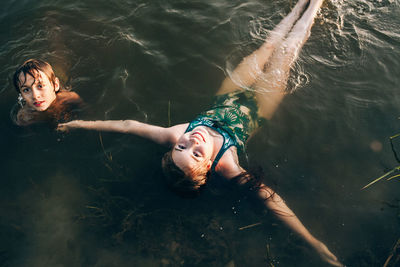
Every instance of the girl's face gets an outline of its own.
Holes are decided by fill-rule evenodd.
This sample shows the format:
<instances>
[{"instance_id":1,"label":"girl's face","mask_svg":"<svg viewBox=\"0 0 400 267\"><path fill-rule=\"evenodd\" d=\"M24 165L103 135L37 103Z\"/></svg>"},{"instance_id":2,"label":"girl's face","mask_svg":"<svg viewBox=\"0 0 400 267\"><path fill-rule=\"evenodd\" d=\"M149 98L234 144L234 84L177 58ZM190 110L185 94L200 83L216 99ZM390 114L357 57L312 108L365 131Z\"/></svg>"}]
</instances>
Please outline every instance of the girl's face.
<instances>
[{"instance_id":1,"label":"girl's face","mask_svg":"<svg viewBox=\"0 0 400 267\"><path fill-rule=\"evenodd\" d=\"M49 79L46 74L41 71L35 72L35 77L33 77L29 74L25 74L21 72L19 76L20 85L20 92L27 105L32 109L38 111L45 111L52 103L56 98L56 93L59 89L59 81L56 77L54 85Z\"/></svg>"},{"instance_id":2,"label":"girl's face","mask_svg":"<svg viewBox=\"0 0 400 267\"><path fill-rule=\"evenodd\" d=\"M172 158L175 163L180 169L186 173L188 170L192 170L202 166L206 166L209 170L212 164L211 158L213 154L214 146L213 138L209 133L204 126L199 126L201 127L197 127L190 132L185 133L181 136L173 149L172 154Z\"/></svg>"}]
</instances>

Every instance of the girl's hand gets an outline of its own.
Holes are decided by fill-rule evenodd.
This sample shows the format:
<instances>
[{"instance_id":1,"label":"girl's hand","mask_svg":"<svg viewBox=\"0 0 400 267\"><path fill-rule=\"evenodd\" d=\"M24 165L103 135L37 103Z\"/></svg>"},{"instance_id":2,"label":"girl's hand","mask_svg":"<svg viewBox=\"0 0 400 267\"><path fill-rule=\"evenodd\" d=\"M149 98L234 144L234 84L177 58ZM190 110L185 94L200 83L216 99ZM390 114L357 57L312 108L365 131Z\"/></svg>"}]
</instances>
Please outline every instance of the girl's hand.
<instances>
[{"instance_id":1,"label":"girl's hand","mask_svg":"<svg viewBox=\"0 0 400 267\"><path fill-rule=\"evenodd\" d=\"M337 257L329 250L325 244L320 241L316 240L314 245L313 246L316 250L322 259L333 266L339 266L343 267L344 265L338 261Z\"/></svg>"},{"instance_id":2,"label":"girl's hand","mask_svg":"<svg viewBox=\"0 0 400 267\"><path fill-rule=\"evenodd\" d=\"M71 121L66 123L62 123L58 124L57 128L56 129L57 131L62 132L67 132L72 129L77 128L78 128L79 124L79 121L75 120L76 121Z\"/></svg>"}]
</instances>

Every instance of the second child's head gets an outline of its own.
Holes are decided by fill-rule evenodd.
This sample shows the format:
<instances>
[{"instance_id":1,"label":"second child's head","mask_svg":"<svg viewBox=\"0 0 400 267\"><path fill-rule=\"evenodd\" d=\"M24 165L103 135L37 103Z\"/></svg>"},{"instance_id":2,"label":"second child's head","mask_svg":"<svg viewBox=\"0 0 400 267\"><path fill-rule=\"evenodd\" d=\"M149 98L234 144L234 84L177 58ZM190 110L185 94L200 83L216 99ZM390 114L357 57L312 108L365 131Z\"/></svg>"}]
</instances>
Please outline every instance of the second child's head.
<instances>
[{"instance_id":1,"label":"second child's head","mask_svg":"<svg viewBox=\"0 0 400 267\"><path fill-rule=\"evenodd\" d=\"M46 111L56 98L56 94L60 88L59 80L55 75L51 65L44 61L36 59L29 59L16 69L13 79L14 86L19 95L19 99L23 100L26 105L30 108L37 111Z\"/></svg>"},{"instance_id":2,"label":"second child's head","mask_svg":"<svg viewBox=\"0 0 400 267\"><path fill-rule=\"evenodd\" d=\"M211 159L214 147L212 139L204 129L195 128L192 132L188 132L181 136L171 151L167 152L164 156L162 162L163 170L169 185L173 190L183 194L188 193L194 193L200 189L206 182L211 172L211 167L212 163Z\"/></svg>"}]
</instances>

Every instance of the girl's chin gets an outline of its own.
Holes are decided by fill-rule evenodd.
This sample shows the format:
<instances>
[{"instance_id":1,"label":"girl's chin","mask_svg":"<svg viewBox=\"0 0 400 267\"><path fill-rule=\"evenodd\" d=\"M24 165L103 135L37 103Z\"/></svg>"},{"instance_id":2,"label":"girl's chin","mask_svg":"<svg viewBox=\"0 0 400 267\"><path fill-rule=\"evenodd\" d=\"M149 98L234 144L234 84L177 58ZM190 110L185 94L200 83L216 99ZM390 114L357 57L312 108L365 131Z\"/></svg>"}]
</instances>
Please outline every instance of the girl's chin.
<instances>
[{"instance_id":1,"label":"girl's chin","mask_svg":"<svg viewBox=\"0 0 400 267\"><path fill-rule=\"evenodd\" d=\"M29 106L29 108L33 111L43 112L43 111L47 110L48 107L46 106L39 106L41 107L33 106Z\"/></svg>"},{"instance_id":2,"label":"girl's chin","mask_svg":"<svg viewBox=\"0 0 400 267\"><path fill-rule=\"evenodd\" d=\"M38 111L42 112L48 109L48 107L39 107L41 108L37 108L37 112Z\"/></svg>"}]
</instances>

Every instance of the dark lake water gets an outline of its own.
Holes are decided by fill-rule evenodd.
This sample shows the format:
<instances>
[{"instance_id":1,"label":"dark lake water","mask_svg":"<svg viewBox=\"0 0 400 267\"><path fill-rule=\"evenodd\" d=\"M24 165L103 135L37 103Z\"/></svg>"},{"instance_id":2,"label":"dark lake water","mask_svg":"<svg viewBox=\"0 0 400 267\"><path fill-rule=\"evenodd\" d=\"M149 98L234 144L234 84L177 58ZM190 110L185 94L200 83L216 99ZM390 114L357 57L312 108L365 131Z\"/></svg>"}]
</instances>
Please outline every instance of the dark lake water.
<instances>
[{"instance_id":1,"label":"dark lake water","mask_svg":"<svg viewBox=\"0 0 400 267\"><path fill-rule=\"evenodd\" d=\"M133 0L97 1L3 0L0 15L0 136L1 159L0 217L0 266L322 266L326 266L307 245L272 216L244 197L218 187L209 187L197 199L181 199L168 190L161 176L160 158L166 150L140 138L117 134L78 131L62 135L44 127L22 129L13 125L9 116L18 98L10 80L15 68L25 60L34 57L49 61L64 84L80 94L87 106L82 119L134 119L164 126L188 121L207 106L223 78L240 59L259 46L265 36L293 6L296 1L226 0ZM247 153L248 164L262 166L267 176L265 183L276 185L278 191L313 234L324 242L348 266L382 266L400 235L400 180L382 181L365 190L359 189L397 165L388 138L400 131L400 4L398 0L326 0L292 73L289 86L293 93L287 96L270 124L249 142ZM394 142L400 154L400 139ZM259 225L243 230L239 228L253 224Z\"/></svg>"}]
</instances>

